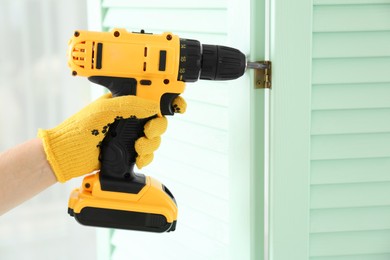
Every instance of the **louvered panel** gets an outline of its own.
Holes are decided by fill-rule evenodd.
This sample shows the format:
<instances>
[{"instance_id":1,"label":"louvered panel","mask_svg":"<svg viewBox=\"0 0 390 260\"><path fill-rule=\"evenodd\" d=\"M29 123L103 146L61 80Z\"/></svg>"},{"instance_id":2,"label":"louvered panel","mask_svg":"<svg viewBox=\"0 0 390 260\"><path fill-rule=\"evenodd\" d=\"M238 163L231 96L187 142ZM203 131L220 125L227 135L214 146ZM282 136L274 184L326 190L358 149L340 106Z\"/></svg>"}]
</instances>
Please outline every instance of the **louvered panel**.
<instances>
[{"instance_id":1,"label":"louvered panel","mask_svg":"<svg viewBox=\"0 0 390 260\"><path fill-rule=\"evenodd\" d=\"M367 4L365 5L340 5L318 6L314 6L313 13L313 32L338 32L361 31L386 31L390 30L390 4Z\"/></svg>"},{"instance_id":2,"label":"louvered panel","mask_svg":"<svg viewBox=\"0 0 390 260\"><path fill-rule=\"evenodd\" d=\"M313 135L340 134L372 133L379 133L390 132L390 125L387 120L390 120L390 108L385 108L383 109L364 109L342 110L337 110L315 111L312 114L312 127L311 131Z\"/></svg>"},{"instance_id":3,"label":"louvered panel","mask_svg":"<svg viewBox=\"0 0 390 260\"><path fill-rule=\"evenodd\" d=\"M313 71L312 80L313 84L336 84L343 83L341 84L356 83L371 83L390 82L390 73L385 73L384 68L390 68L390 57L382 57L378 58L361 58L339 59L313 59ZM389 14L389 20L390 18L390 12Z\"/></svg>"},{"instance_id":4,"label":"louvered panel","mask_svg":"<svg viewBox=\"0 0 390 260\"><path fill-rule=\"evenodd\" d=\"M390 154L390 146L385 144L390 144L390 133L381 133L379 134L367 134L345 135L335 135L313 136L311 144L312 153L312 160L346 159L357 158L365 158L388 157Z\"/></svg>"},{"instance_id":5,"label":"louvered panel","mask_svg":"<svg viewBox=\"0 0 390 260\"><path fill-rule=\"evenodd\" d=\"M113 7L108 9L103 22L103 26L109 28L121 26L133 30L138 30L142 28L149 31L152 30L157 30L161 32L167 30L175 32L182 32L180 31L192 32L215 33L226 32L227 29L226 10L222 9L184 9L180 10L176 9L167 9L163 11L156 9L117 8Z\"/></svg>"},{"instance_id":6,"label":"louvered panel","mask_svg":"<svg viewBox=\"0 0 390 260\"><path fill-rule=\"evenodd\" d=\"M159 0L137 1L119 0L104 0L102 4L103 7L121 7L144 8L156 8L160 9L173 8L200 8L205 9L226 8L227 0L215 0L211 1L207 0L187 1L177 0L167 0L163 1Z\"/></svg>"},{"instance_id":7,"label":"louvered panel","mask_svg":"<svg viewBox=\"0 0 390 260\"><path fill-rule=\"evenodd\" d=\"M383 230L379 231L348 232L346 232L319 234L311 234L310 256L334 256L352 255L383 254L388 254L390 250L389 248L390 230ZM372 260L366 256L365 260Z\"/></svg>"},{"instance_id":8,"label":"louvered panel","mask_svg":"<svg viewBox=\"0 0 390 260\"><path fill-rule=\"evenodd\" d=\"M390 157L386 157L382 158L373 158L355 159L339 160L341 159L333 160L319 160L311 162L311 184L330 184L375 182L390 181L390 176L389 172L390 166Z\"/></svg>"},{"instance_id":9,"label":"louvered panel","mask_svg":"<svg viewBox=\"0 0 390 260\"><path fill-rule=\"evenodd\" d=\"M390 206L383 207L374 207L352 208L329 209L311 210L310 229L311 233L325 233L334 232L357 231L368 231L390 229Z\"/></svg>"},{"instance_id":10,"label":"louvered panel","mask_svg":"<svg viewBox=\"0 0 390 260\"><path fill-rule=\"evenodd\" d=\"M390 56L390 48L387 46L390 41L390 31L373 31L369 32L327 33L313 33L313 58L330 58L353 57L377 57Z\"/></svg>"},{"instance_id":11,"label":"louvered panel","mask_svg":"<svg viewBox=\"0 0 390 260\"><path fill-rule=\"evenodd\" d=\"M191 83L187 84L186 89L182 96L186 99L188 105L187 112L183 115L176 115L168 118L168 130L162 137L161 147L155 152L155 158L152 164L141 171L156 178L166 185L174 195L178 203L179 213L177 230L161 239L160 235L155 238L147 235L139 240L139 233L130 234L115 231L112 242L116 248L112 259L122 259L132 250L127 247L125 241L139 241L135 246L140 249L148 252L134 255L132 259L155 259L162 255L170 259L228 259L229 231L229 209L230 197L229 193L228 128L229 87L222 82L212 83L199 81L195 84ZM132 1L106 0L101 4L105 10L103 22L103 28L123 27L131 31L138 31L144 28L147 32L156 33L170 31L184 38L196 39L205 44L209 43L226 45L227 35L227 0L208 1L202 0L193 2L173 0L163 1L151 0L138 2ZM147 245L153 245L153 250L149 250Z\"/></svg>"},{"instance_id":12,"label":"louvered panel","mask_svg":"<svg viewBox=\"0 0 390 260\"><path fill-rule=\"evenodd\" d=\"M374 183L366 183L344 184L320 185L311 185L311 208L313 209L353 207L362 207L385 206L390 205L390 182L378 182Z\"/></svg>"},{"instance_id":13,"label":"louvered panel","mask_svg":"<svg viewBox=\"0 0 390 260\"><path fill-rule=\"evenodd\" d=\"M368 83L364 84L342 84L320 85L314 85L312 89L312 109L315 110L351 109L372 108L383 108L390 107L390 83Z\"/></svg>"},{"instance_id":14,"label":"louvered panel","mask_svg":"<svg viewBox=\"0 0 390 260\"><path fill-rule=\"evenodd\" d=\"M390 75L385 68L390 68L390 0L314 0L313 18L312 79L311 155L310 226L310 260L377 260L390 259L390 129Z\"/></svg>"}]
</instances>

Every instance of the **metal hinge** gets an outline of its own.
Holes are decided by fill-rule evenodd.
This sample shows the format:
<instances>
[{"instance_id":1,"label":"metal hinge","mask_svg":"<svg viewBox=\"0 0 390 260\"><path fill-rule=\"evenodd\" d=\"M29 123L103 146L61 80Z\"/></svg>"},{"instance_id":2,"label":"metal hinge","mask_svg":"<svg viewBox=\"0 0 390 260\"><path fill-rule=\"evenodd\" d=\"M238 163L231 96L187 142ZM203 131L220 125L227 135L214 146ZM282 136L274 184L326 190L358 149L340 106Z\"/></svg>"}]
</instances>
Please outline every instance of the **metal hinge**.
<instances>
[{"instance_id":1,"label":"metal hinge","mask_svg":"<svg viewBox=\"0 0 390 260\"><path fill-rule=\"evenodd\" d=\"M247 68L250 68L255 70L254 76L255 84L255 88L258 89L271 89L272 83L271 78L272 80L272 66L271 61L259 61L255 62L248 62L247 64Z\"/></svg>"}]
</instances>

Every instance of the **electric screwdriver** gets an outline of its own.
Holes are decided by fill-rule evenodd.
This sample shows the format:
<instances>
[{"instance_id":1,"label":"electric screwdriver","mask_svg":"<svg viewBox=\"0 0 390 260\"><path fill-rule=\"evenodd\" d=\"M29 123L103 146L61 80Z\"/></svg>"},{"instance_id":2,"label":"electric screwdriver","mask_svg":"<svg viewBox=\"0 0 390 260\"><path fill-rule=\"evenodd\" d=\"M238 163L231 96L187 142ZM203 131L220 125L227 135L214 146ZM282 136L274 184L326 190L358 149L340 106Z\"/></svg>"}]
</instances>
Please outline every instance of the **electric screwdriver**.
<instances>
[{"instance_id":1,"label":"electric screwdriver","mask_svg":"<svg viewBox=\"0 0 390 260\"><path fill-rule=\"evenodd\" d=\"M134 95L157 102L160 106L160 111L156 116L174 115L175 109L172 104L173 100L184 91L185 82L194 82L199 79L212 80L230 80L239 78L244 74L247 67L253 67L253 63L247 63L245 55L237 49L223 46L201 44L198 40L182 39L172 33L154 34L139 32L128 32L123 29L114 29L110 32L76 31L68 44L68 66L72 69L72 76L85 76L92 82L102 85L111 91L113 96ZM137 155L134 148L135 141L143 135L143 127L150 118L117 118L109 127L100 146L100 171L85 177L81 187L73 191L69 200L68 213L80 223L85 225L156 232L175 231L178 211L175 198L168 188L152 177L134 172L135 159Z\"/></svg>"}]
</instances>

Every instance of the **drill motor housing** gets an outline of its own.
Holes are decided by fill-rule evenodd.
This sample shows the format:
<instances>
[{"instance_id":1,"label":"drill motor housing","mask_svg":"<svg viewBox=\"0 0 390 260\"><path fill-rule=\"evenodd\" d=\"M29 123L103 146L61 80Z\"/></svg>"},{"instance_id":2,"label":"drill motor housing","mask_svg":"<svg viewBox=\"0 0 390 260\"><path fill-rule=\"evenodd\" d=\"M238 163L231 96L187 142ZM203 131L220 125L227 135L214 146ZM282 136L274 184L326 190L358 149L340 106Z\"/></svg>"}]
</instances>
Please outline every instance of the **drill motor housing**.
<instances>
[{"instance_id":1,"label":"drill motor housing","mask_svg":"<svg viewBox=\"0 0 390 260\"><path fill-rule=\"evenodd\" d=\"M68 64L72 71L72 75L87 76L91 81L109 88L115 97L119 90L111 87L112 83L120 78L127 79L133 79L135 87L131 88L119 89L126 93L155 101L160 103L161 111L160 115L173 115L173 111L170 106L173 99L184 91L185 87L184 82L194 82L199 79L214 80L229 80L239 78L244 74L246 67L246 56L237 49L224 46L200 44L198 40L182 39L168 32L159 35L146 33L143 31L130 33L123 29L114 29L110 32L76 31L69 42L68 55Z\"/></svg>"}]
</instances>

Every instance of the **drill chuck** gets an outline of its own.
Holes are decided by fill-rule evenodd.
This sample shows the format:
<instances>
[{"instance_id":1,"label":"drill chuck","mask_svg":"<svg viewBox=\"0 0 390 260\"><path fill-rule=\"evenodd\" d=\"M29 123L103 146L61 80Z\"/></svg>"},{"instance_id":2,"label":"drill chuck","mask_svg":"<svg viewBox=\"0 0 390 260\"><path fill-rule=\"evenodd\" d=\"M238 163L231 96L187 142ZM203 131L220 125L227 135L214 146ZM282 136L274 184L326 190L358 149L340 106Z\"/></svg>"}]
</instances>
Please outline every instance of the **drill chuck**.
<instances>
[{"instance_id":1,"label":"drill chuck","mask_svg":"<svg viewBox=\"0 0 390 260\"><path fill-rule=\"evenodd\" d=\"M180 59L178 75L178 80L186 82L194 82L199 79L212 80L230 80L239 78L244 74L246 67L246 57L242 52L236 49L224 46L201 44L199 41L187 39L180 39Z\"/></svg>"}]
</instances>

